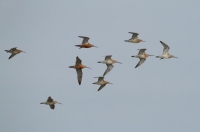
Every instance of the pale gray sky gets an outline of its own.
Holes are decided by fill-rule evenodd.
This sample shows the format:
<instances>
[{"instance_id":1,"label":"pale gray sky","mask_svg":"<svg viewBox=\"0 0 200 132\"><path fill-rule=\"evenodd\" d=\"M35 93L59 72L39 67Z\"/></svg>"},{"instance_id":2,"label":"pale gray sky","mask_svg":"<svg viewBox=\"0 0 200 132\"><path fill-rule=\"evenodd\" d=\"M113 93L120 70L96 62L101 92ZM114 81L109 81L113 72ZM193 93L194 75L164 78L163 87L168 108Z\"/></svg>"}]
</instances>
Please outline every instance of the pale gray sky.
<instances>
[{"instance_id":1,"label":"pale gray sky","mask_svg":"<svg viewBox=\"0 0 200 132\"><path fill-rule=\"evenodd\" d=\"M0 132L7 132L79 132L151 132L199 132L200 128L200 89L198 84L200 63L197 58L200 47L200 28L199 24L200 20L200 0L164 0L125 0L104 0L100 1L88 0L61 0L57 1L53 0L0 0L0 59L1 63L0 78ZM137 54L139 48L147 48L146 53L157 55L161 55L163 48L159 41L161 40L170 46L170 53L180 58L177 59L160 60L154 57L149 57L139 68L134 68L139 60L130 56ZM115 64L113 70L105 76L105 80L114 83L105 87L99 92L96 90L100 87L91 83L98 81L94 77L103 75L107 66L96 62L103 60L105 55L113 55L113 58L124 64ZM82 85L78 85L76 74L75 70L67 67L75 64L76 55L79 56L83 63L93 69L83 69L83 76ZM100 48L82 49L73 46L82 42L80 35L90 37L89 42ZM130 32L139 32L139 37L147 42L137 44L127 43L123 41L131 37ZM48 106L39 103L45 101L49 95L63 105L56 105L55 110L51 110ZM8 61L10 55L3 50L16 47L28 53L21 53Z\"/></svg>"}]
</instances>

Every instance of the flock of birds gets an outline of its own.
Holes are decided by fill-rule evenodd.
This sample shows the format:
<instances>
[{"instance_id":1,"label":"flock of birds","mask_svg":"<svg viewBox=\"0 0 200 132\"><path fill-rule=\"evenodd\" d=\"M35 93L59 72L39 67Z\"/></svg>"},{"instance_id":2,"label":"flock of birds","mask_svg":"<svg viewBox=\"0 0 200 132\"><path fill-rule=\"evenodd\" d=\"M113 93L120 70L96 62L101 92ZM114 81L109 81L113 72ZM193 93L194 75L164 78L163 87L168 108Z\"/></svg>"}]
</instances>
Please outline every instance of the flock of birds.
<instances>
[{"instance_id":1,"label":"flock of birds","mask_svg":"<svg viewBox=\"0 0 200 132\"><path fill-rule=\"evenodd\" d=\"M118 63L122 64L122 63L112 59L112 55L107 55L105 58L105 60L97 62L98 63L106 64L107 66L107 68L103 75L103 76L97 77L94 78L98 78L98 81L93 83L94 84L100 85L99 89L97 90L99 91L107 84L113 84L109 82L104 80L104 76L107 74L111 71L114 66L113 65L114 63ZM76 69L77 74L78 84L81 85L83 72L82 74L82 69L87 68L92 69L82 64L82 61L77 55L75 65L71 66L68 67ZM136 55L130 57L139 58L140 60L136 66L134 67L136 68L143 64L147 57L149 56L153 56L155 55L150 55L145 53L146 49L144 48L142 49L138 49L139 51L140 52ZM175 58L179 58L172 55L168 52L170 48L168 45L161 41L159 42L164 46L163 53L163 54L159 56L156 56L156 58L164 59ZM79 49L84 48L89 48L94 47L98 48L98 47L93 45L88 42L90 38L88 37L83 36L79 36L77 37L83 38L82 44L74 46L79 47ZM129 32L132 36L129 40L125 40L125 42L135 43L146 42L138 38L139 33ZM50 106L51 110L55 108L55 104L62 104L54 100L49 96L46 102L42 102L41 104L45 104ZM14 47L9 50L4 50L8 53L12 53L11 54L9 58L10 59L16 55L22 52L27 53L23 51L16 48L18 47Z\"/></svg>"}]
</instances>

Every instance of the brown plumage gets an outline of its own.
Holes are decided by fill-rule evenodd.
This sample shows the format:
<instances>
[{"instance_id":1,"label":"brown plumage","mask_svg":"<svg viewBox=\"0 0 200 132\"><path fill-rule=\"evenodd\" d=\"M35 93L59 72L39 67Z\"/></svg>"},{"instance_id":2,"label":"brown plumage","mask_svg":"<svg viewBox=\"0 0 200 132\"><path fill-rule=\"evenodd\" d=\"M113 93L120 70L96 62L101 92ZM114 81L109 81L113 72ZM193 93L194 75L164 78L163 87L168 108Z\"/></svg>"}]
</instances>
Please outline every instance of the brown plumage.
<instances>
[{"instance_id":1,"label":"brown plumage","mask_svg":"<svg viewBox=\"0 0 200 132\"><path fill-rule=\"evenodd\" d=\"M42 102L39 104L44 104L49 105L51 109L54 109L55 107L56 102L58 104L62 104L58 102L56 101L55 101L49 96L46 102Z\"/></svg>"},{"instance_id":2,"label":"brown plumage","mask_svg":"<svg viewBox=\"0 0 200 132\"><path fill-rule=\"evenodd\" d=\"M145 50L147 49L138 49L139 51L138 55L134 56L130 56L133 57L141 59L140 60L136 66L134 67L136 68L142 64L143 62L144 64L144 62L148 56L153 56L155 55L150 55L145 53Z\"/></svg>"},{"instance_id":3,"label":"brown plumage","mask_svg":"<svg viewBox=\"0 0 200 132\"><path fill-rule=\"evenodd\" d=\"M139 33L138 35L138 33L130 32L128 33L132 34L132 36L129 40L125 40L125 42L135 43L146 42L138 38Z\"/></svg>"},{"instance_id":4,"label":"brown plumage","mask_svg":"<svg viewBox=\"0 0 200 132\"><path fill-rule=\"evenodd\" d=\"M109 82L104 80L104 77L94 77L99 79L97 80L99 81L92 83L94 84L101 85L97 91L99 91L104 87L105 87L106 84L113 84Z\"/></svg>"},{"instance_id":5,"label":"brown plumage","mask_svg":"<svg viewBox=\"0 0 200 132\"><path fill-rule=\"evenodd\" d=\"M69 68L73 68L76 69L77 73L77 77L79 85L81 85L82 79L82 73L83 75L82 70L84 68L89 68L90 70L90 68L84 65L82 65L82 63L81 59L77 56L76 58L76 62L74 66L69 66Z\"/></svg>"},{"instance_id":6,"label":"brown plumage","mask_svg":"<svg viewBox=\"0 0 200 132\"><path fill-rule=\"evenodd\" d=\"M8 53L12 53L11 54L9 58L10 59L16 55L22 52L27 53L21 50L18 50L17 47L13 47L15 48L11 48L10 50L4 50Z\"/></svg>"},{"instance_id":7,"label":"brown plumage","mask_svg":"<svg viewBox=\"0 0 200 132\"><path fill-rule=\"evenodd\" d=\"M83 38L82 44L78 45L74 45L77 47L81 47L78 49L84 48L88 48L95 47L99 48L98 47L93 45L88 42L88 40L91 38L83 36L79 36L77 37Z\"/></svg>"}]
</instances>

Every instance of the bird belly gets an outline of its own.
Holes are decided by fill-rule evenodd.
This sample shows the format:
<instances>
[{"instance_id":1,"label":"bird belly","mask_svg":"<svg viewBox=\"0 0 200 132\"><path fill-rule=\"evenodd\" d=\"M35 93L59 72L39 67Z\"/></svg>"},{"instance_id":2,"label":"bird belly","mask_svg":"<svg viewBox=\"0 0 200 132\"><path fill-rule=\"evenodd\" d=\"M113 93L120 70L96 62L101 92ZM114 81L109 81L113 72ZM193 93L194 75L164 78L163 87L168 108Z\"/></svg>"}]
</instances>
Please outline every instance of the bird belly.
<instances>
[{"instance_id":1,"label":"bird belly","mask_svg":"<svg viewBox=\"0 0 200 132\"><path fill-rule=\"evenodd\" d=\"M169 55L168 54L164 54L160 57L165 58L169 58Z\"/></svg>"},{"instance_id":2,"label":"bird belly","mask_svg":"<svg viewBox=\"0 0 200 132\"><path fill-rule=\"evenodd\" d=\"M92 46L89 44L82 44L82 46L80 47L85 48L90 48Z\"/></svg>"},{"instance_id":3,"label":"bird belly","mask_svg":"<svg viewBox=\"0 0 200 132\"><path fill-rule=\"evenodd\" d=\"M108 60L107 59L106 64L113 64L112 60Z\"/></svg>"},{"instance_id":4,"label":"bird belly","mask_svg":"<svg viewBox=\"0 0 200 132\"><path fill-rule=\"evenodd\" d=\"M76 65L76 67L75 65L76 69L83 69L85 67L82 65Z\"/></svg>"},{"instance_id":5,"label":"bird belly","mask_svg":"<svg viewBox=\"0 0 200 132\"><path fill-rule=\"evenodd\" d=\"M142 59L146 58L145 54L142 54L142 56L141 54L139 58L143 58Z\"/></svg>"}]
</instances>

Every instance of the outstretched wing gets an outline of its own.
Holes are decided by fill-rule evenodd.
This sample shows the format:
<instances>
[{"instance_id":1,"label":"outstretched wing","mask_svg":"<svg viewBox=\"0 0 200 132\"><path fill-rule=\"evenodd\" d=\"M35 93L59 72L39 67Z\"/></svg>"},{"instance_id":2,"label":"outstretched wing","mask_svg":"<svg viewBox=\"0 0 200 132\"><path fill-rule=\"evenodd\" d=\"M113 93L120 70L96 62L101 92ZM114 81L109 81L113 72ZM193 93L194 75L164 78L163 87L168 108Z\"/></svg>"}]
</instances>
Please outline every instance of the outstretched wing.
<instances>
[{"instance_id":1,"label":"outstretched wing","mask_svg":"<svg viewBox=\"0 0 200 132\"><path fill-rule=\"evenodd\" d=\"M81 85L82 78L82 74L83 74L81 69L76 69L77 73L77 77L79 85Z\"/></svg>"},{"instance_id":2,"label":"outstretched wing","mask_svg":"<svg viewBox=\"0 0 200 132\"><path fill-rule=\"evenodd\" d=\"M107 68L103 75L104 76L109 72L111 71L114 66L111 64L106 64L107 66Z\"/></svg>"},{"instance_id":3,"label":"outstretched wing","mask_svg":"<svg viewBox=\"0 0 200 132\"><path fill-rule=\"evenodd\" d=\"M101 85L98 90L99 92L106 84L102 85Z\"/></svg>"},{"instance_id":4,"label":"outstretched wing","mask_svg":"<svg viewBox=\"0 0 200 132\"><path fill-rule=\"evenodd\" d=\"M54 109L55 107L54 103L53 105L49 105L51 109Z\"/></svg>"},{"instance_id":5,"label":"outstretched wing","mask_svg":"<svg viewBox=\"0 0 200 132\"><path fill-rule=\"evenodd\" d=\"M53 102L53 99L49 96L46 102Z\"/></svg>"},{"instance_id":6,"label":"outstretched wing","mask_svg":"<svg viewBox=\"0 0 200 132\"><path fill-rule=\"evenodd\" d=\"M144 54L146 49L137 49L140 50L138 54L139 55L140 55Z\"/></svg>"},{"instance_id":7,"label":"outstretched wing","mask_svg":"<svg viewBox=\"0 0 200 132\"><path fill-rule=\"evenodd\" d=\"M140 61L138 63L135 67L136 68L142 64L142 62L143 64L146 59L142 58L144 59L140 59Z\"/></svg>"},{"instance_id":8,"label":"outstretched wing","mask_svg":"<svg viewBox=\"0 0 200 132\"><path fill-rule=\"evenodd\" d=\"M76 65L79 64L83 63L82 62L81 60L77 55L76 60Z\"/></svg>"},{"instance_id":9,"label":"outstretched wing","mask_svg":"<svg viewBox=\"0 0 200 132\"><path fill-rule=\"evenodd\" d=\"M83 36L79 36L77 37L83 38L82 44L88 44L88 40L91 38Z\"/></svg>"},{"instance_id":10,"label":"outstretched wing","mask_svg":"<svg viewBox=\"0 0 200 132\"><path fill-rule=\"evenodd\" d=\"M17 54L14 54L12 53L9 58L10 59L16 55Z\"/></svg>"},{"instance_id":11,"label":"outstretched wing","mask_svg":"<svg viewBox=\"0 0 200 132\"><path fill-rule=\"evenodd\" d=\"M139 34L138 33L130 32L128 33L132 34L132 39L138 38L137 37Z\"/></svg>"},{"instance_id":12,"label":"outstretched wing","mask_svg":"<svg viewBox=\"0 0 200 132\"><path fill-rule=\"evenodd\" d=\"M159 42L164 46L163 53L164 54L168 53L168 52L170 48L168 45L161 41Z\"/></svg>"},{"instance_id":13,"label":"outstretched wing","mask_svg":"<svg viewBox=\"0 0 200 132\"><path fill-rule=\"evenodd\" d=\"M98 77L98 82L102 81L104 78L105 77Z\"/></svg>"}]
</instances>

